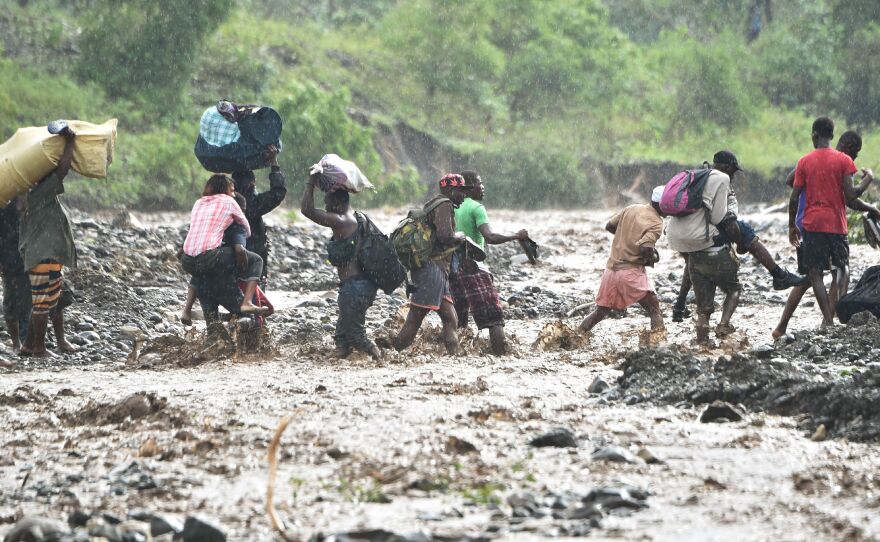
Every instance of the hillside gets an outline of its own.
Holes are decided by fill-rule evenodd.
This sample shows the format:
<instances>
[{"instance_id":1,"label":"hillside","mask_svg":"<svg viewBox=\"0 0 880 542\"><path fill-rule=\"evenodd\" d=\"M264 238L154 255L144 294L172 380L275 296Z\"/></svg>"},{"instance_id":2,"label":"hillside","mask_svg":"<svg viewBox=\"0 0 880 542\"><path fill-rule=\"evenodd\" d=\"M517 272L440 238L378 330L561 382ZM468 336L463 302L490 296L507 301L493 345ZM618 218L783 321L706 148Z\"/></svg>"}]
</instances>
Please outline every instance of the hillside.
<instances>
[{"instance_id":1,"label":"hillside","mask_svg":"<svg viewBox=\"0 0 880 542\"><path fill-rule=\"evenodd\" d=\"M865 137L862 166L880 165L880 143L873 136L879 116L880 74L871 51L880 50L880 14L874 2L732 1L721 4L699 0L587 0L444 2L437 0L237 0L130 0L18 0L0 15L0 137L7 138L19 125L40 124L53 117L120 118L119 158L108 181L71 183L68 194L83 206L130 205L156 209L188 206L206 176L192 154L200 112L223 96L240 102L272 104L285 120L283 164L295 178L327 151L356 160L380 188L366 203L397 205L420 199L426 183L447 169L476 168L490 184L493 203L511 206L585 206L640 181L646 187L680 165L697 165L721 147L733 150L749 171L744 190L751 198L779 195L778 179L809 147L809 123L820 114L833 115L840 128L858 128ZM865 54L855 54L848 45L855 39Z\"/></svg>"}]
</instances>

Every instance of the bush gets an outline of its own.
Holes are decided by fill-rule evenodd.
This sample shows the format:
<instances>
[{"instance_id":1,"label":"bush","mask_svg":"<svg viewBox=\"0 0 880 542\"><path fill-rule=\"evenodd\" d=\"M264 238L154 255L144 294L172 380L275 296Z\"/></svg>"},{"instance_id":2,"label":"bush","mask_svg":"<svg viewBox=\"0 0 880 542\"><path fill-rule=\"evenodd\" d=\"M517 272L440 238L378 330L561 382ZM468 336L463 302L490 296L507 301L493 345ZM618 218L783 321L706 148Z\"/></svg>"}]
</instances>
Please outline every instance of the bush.
<instances>
[{"instance_id":1,"label":"bush","mask_svg":"<svg viewBox=\"0 0 880 542\"><path fill-rule=\"evenodd\" d=\"M334 153L357 164L368 177L377 177L381 170L381 161L372 141L372 131L354 121L348 114L346 109L351 99L346 89L328 93L311 83L291 82L280 91L275 92L272 100L283 119L284 131L282 136L283 150L280 158L294 176L307 176L308 168L325 154Z\"/></svg>"},{"instance_id":2,"label":"bush","mask_svg":"<svg viewBox=\"0 0 880 542\"><path fill-rule=\"evenodd\" d=\"M152 114L165 115L170 111L180 111L179 102L195 65L203 41L224 19L232 6L232 0L191 0L184 2L177 0L99 0L97 8L90 11L78 44L82 52L75 68L81 80L99 83L112 98L122 97L135 100L143 107L149 107Z\"/></svg>"},{"instance_id":3,"label":"bush","mask_svg":"<svg viewBox=\"0 0 880 542\"><path fill-rule=\"evenodd\" d=\"M491 205L518 208L556 207L567 208L586 207L596 202L600 187L590 181L579 166L579 159L574 152L559 149L533 148L510 146L504 146L479 152L473 156L471 167L480 173L486 184L486 201Z\"/></svg>"},{"instance_id":4,"label":"bush","mask_svg":"<svg viewBox=\"0 0 880 542\"><path fill-rule=\"evenodd\" d=\"M762 33L755 43L756 64L755 69L755 81L773 104L789 107L806 107L816 110L826 110L834 101L842 76L836 63L829 58L829 52L834 48L835 34L826 8L821 3L805 5L799 18L789 26L775 26Z\"/></svg>"},{"instance_id":5,"label":"bush","mask_svg":"<svg viewBox=\"0 0 880 542\"><path fill-rule=\"evenodd\" d=\"M69 184L68 194L77 205L91 209L109 206L125 205L144 210L181 209L189 208L200 195L204 183L210 175L198 162L193 153L193 145L197 135L198 123L188 123L181 126L162 128L139 134L127 133L121 129L117 142L117 156L110 168L107 180L87 180Z\"/></svg>"},{"instance_id":6,"label":"bush","mask_svg":"<svg viewBox=\"0 0 880 542\"><path fill-rule=\"evenodd\" d=\"M653 89L654 106L659 107L667 121L671 133L683 131L700 131L702 127L712 124L728 129L745 126L756 109L757 101L739 69L740 59L748 55L740 38L730 34L721 34L710 40L704 36L695 38L682 29L672 32L664 32L659 43L653 49L653 69L657 75L658 88Z\"/></svg>"},{"instance_id":7,"label":"bush","mask_svg":"<svg viewBox=\"0 0 880 542\"><path fill-rule=\"evenodd\" d=\"M399 208L420 203L424 198L427 192L427 186L419 180L418 171L410 167L392 174L382 180L371 180L376 187L376 191L368 191L361 196L363 205L369 207L382 207Z\"/></svg>"}]
</instances>

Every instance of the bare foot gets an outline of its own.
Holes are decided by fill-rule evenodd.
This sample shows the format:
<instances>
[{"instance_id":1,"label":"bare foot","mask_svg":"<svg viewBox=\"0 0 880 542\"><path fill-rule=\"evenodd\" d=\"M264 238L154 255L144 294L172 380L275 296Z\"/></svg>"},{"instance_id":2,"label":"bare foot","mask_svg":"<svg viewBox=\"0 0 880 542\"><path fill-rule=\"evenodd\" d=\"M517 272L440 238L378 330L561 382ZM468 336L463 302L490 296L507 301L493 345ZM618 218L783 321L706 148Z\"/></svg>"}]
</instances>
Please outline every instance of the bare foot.
<instances>
[{"instance_id":1,"label":"bare foot","mask_svg":"<svg viewBox=\"0 0 880 542\"><path fill-rule=\"evenodd\" d=\"M57 346L58 350L64 353L74 353L78 351L76 347L70 343L65 339L58 342Z\"/></svg>"},{"instance_id":2,"label":"bare foot","mask_svg":"<svg viewBox=\"0 0 880 542\"><path fill-rule=\"evenodd\" d=\"M730 335L736 331L736 328L732 325L728 323L719 323L715 329L715 334L717 338L721 338L726 337Z\"/></svg>"},{"instance_id":3,"label":"bare foot","mask_svg":"<svg viewBox=\"0 0 880 542\"><path fill-rule=\"evenodd\" d=\"M378 347L374 345L368 352L371 358L375 359L373 360L378 360L382 359L382 354Z\"/></svg>"},{"instance_id":4,"label":"bare foot","mask_svg":"<svg viewBox=\"0 0 880 542\"><path fill-rule=\"evenodd\" d=\"M269 312L269 307L259 307L249 303L247 304L241 304L240 309L241 313L249 315L254 314L262 315Z\"/></svg>"},{"instance_id":5,"label":"bare foot","mask_svg":"<svg viewBox=\"0 0 880 542\"><path fill-rule=\"evenodd\" d=\"M38 358L47 359L58 358L58 355L50 351L43 349L44 350L34 351L29 354L31 357Z\"/></svg>"},{"instance_id":6,"label":"bare foot","mask_svg":"<svg viewBox=\"0 0 880 542\"><path fill-rule=\"evenodd\" d=\"M778 327L772 331L771 335L774 340L778 339L782 337L786 334L787 329L779 328Z\"/></svg>"},{"instance_id":7,"label":"bare foot","mask_svg":"<svg viewBox=\"0 0 880 542\"><path fill-rule=\"evenodd\" d=\"M16 362L11 360L1 359L0 360L0 368L5 368L12 367L16 365Z\"/></svg>"},{"instance_id":8,"label":"bare foot","mask_svg":"<svg viewBox=\"0 0 880 542\"><path fill-rule=\"evenodd\" d=\"M179 319L182 324L187 327L192 325L192 315L191 310L183 310L180 315Z\"/></svg>"}]
</instances>

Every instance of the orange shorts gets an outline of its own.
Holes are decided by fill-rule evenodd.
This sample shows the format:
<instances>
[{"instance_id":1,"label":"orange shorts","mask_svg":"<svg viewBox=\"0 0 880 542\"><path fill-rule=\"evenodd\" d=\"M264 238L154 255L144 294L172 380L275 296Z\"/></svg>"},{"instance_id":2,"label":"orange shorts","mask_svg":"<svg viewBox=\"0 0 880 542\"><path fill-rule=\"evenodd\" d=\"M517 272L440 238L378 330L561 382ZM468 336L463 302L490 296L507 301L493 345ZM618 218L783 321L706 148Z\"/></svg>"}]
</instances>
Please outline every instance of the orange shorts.
<instances>
[{"instance_id":1,"label":"orange shorts","mask_svg":"<svg viewBox=\"0 0 880 542\"><path fill-rule=\"evenodd\" d=\"M603 273L599 290L596 300L598 306L619 310L622 310L640 301L649 293L654 292L644 267L638 266L615 271L607 268Z\"/></svg>"}]
</instances>

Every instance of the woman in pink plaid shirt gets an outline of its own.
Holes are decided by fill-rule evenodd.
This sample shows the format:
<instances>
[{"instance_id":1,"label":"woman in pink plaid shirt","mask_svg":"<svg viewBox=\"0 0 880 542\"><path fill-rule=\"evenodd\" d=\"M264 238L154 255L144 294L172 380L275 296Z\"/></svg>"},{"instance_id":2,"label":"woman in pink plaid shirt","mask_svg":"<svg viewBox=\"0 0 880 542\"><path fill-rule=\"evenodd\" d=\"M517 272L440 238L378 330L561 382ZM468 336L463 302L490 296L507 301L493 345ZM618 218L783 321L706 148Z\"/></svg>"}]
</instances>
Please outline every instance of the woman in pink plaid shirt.
<instances>
[{"instance_id":1,"label":"woman in pink plaid shirt","mask_svg":"<svg viewBox=\"0 0 880 542\"><path fill-rule=\"evenodd\" d=\"M234 183L228 175L216 174L209 179L203 192L203 197L196 202L192 210L190 228L184 243L181 261L184 270L192 275L213 274L229 275L232 279L240 273L245 285L244 297L239 309L242 314L262 313L267 311L267 307L257 307L252 302L257 285L262 272L263 261L260 256L250 251L242 250L237 251L231 247L222 245L225 230L234 222L244 227L246 237L250 236L249 224L238 204L232 196L234 192Z\"/></svg>"}]
</instances>

